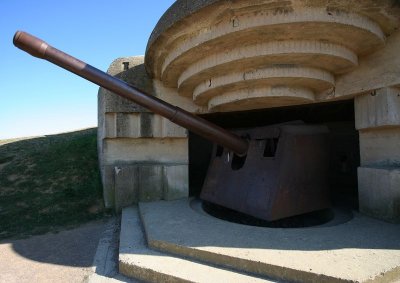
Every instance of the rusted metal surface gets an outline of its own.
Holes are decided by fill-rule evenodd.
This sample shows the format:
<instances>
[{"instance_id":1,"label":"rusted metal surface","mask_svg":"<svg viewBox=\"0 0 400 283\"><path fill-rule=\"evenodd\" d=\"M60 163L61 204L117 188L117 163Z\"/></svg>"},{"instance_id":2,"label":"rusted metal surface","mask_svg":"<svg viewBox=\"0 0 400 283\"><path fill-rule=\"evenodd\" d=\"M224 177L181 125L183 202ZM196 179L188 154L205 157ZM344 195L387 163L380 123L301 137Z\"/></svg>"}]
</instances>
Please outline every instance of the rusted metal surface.
<instances>
[{"instance_id":1,"label":"rusted metal surface","mask_svg":"<svg viewBox=\"0 0 400 283\"><path fill-rule=\"evenodd\" d=\"M330 207L328 183L329 148L328 129L324 126L315 126L305 125L300 122L291 123L246 130L234 131L239 135L248 137L250 146L245 160L234 156L226 149L221 152L221 148L214 147L212 158L201 194L201 199L269 221L281 219Z\"/></svg>"},{"instance_id":2,"label":"rusted metal surface","mask_svg":"<svg viewBox=\"0 0 400 283\"><path fill-rule=\"evenodd\" d=\"M27 52L33 56L44 59L57 65L100 86L132 101L148 109L201 136L225 147L240 155L245 155L248 149L248 142L236 135L180 108L167 103L153 96L147 94L127 84L123 81L109 75L49 45L44 41L24 32L18 31L14 36L13 42L15 46Z\"/></svg>"}]
</instances>

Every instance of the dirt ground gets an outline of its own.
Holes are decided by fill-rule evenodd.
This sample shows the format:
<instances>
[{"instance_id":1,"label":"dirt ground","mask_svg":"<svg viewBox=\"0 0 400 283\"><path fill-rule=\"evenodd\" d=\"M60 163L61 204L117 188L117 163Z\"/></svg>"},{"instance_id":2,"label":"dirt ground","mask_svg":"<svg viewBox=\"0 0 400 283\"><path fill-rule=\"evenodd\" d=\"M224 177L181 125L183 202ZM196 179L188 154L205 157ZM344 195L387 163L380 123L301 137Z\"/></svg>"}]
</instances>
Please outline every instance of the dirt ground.
<instances>
[{"instance_id":1,"label":"dirt ground","mask_svg":"<svg viewBox=\"0 0 400 283\"><path fill-rule=\"evenodd\" d=\"M92 265L97 246L105 225L105 220L92 222L71 230L31 237L27 239L9 241L5 240L0 242L0 283L4 282L11 283L16 282L20 283L25 282L82 282L87 279L89 275L93 273Z\"/></svg>"}]
</instances>

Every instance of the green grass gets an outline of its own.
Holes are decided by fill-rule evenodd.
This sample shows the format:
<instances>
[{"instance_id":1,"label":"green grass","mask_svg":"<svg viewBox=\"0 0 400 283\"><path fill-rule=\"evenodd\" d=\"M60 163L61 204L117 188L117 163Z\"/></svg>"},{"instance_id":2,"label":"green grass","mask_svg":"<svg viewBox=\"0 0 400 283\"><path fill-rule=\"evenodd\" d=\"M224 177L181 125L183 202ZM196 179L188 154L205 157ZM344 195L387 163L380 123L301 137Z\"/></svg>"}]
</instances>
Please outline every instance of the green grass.
<instances>
[{"instance_id":1,"label":"green grass","mask_svg":"<svg viewBox=\"0 0 400 283\"><path fill-rule=\"evenodd\" d=\"M103 205L101 181L99 173L96 143L96 128L76 132L14 141L10 142L0 140L0 239L11 238L19 238L51 231L57 231L66 227L72 227L85 222L103 217L108 214Z\"/></svg>"}]
</instances>

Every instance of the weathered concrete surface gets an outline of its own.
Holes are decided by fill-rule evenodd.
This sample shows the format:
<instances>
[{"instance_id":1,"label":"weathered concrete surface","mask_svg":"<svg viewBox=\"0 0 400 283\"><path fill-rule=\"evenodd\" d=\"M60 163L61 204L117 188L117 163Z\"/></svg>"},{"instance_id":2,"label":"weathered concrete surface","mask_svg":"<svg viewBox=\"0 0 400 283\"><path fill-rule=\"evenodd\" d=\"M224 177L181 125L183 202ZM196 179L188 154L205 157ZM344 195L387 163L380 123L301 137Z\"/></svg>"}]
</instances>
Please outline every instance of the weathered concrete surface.
<instances>
[{"instance_id":1,"label":"weathered concrete surface","mask_svg":"<svg viewBox=\"0 0 400 283\"><path fill-rule=\"evenodd\" d=\"M399 26L400 10L392 1L332 1L320 0L306 1L294 0L292 1L251 1L177 1L162 17L150 37L145 58L146 69L153 79L161 81L164 86L176 89L180 95L193 98L194 102L201 107L206 107L209 112L245 110L316 102L321 101L346 98L373 89L376 85L391 86L398 84L398 76L390 74L399 73L397 50L400 40L397 30ZM288 91L286 96L282 93L267 91L282 86L296 91L297 96L293 99L292 91ZM371 69L364 68L372 63L376 64ZM361 72L358 66L362 59ZM384 47L388 38L388 47ZM372 76L380 73L384 76Z\"/></svg>"},{"instance_id":2,"label":"weathered concrete surface","mask_svg":"<svg viewBox=\"0 0 400 283\"><path fill-rule=\"evenodd\" d=\"M188 167L184 165L180 166L163 166L163 198L165 200L175 200L190 196L188 194L189 179L188 178Z\"/></svg>"},{"instance_id":3,"label":"weathered concrete surface","mask_svg":"<svg viewBox=\"0 0 400 283\"><path fill-rule=\"evenodd\" d=\"M162 199L165 200L174 200L188 197L188 165L126 165L124 166L118 166L114 167L115 171L114 177L115 195L115 209L120 212L122 208L141 201L149 201Z\"/></svg>"},{"instance_id":4,"label":"weathered concrete surface","mask_svg":"<svg viewBox=\"0 0 400 283\"><path fill-rule=\"evenodd\" d=\"M141 227L139 215L136 207L128 207L123 210L120 239L119 260L119 271L125 275L149 282L274 282L268 280L250 276L204 264L152 250L146 246L145 239Z\"/></svg>"},{"instance_id":5,"label":"weathered concrete surface","mask_svg":"<svg viewBox=\"0 0 400 283\"><path fill-rule=\"evenodd\" d=\"M387 38L386 46L369 56L364 57L359 59L359 66L353 71L336 79L336 85L335 92L330 94L324 93L321 97L317 98L321 101L348 98L363 93L368 93L380 88L395 86L400 86L400 56L398 56L398 51L400 48L400 31L397 31Z\"/></svg>"},{"instance_id":6,"label":"weathered concrete surface","mask_svg":"<svg viewBox=\"0 0 400 283\"><path fill-rule=\"evenodd\" d=\"M379 167L384 166L389 166L396 167L400 168L400 124L397 128L374 129L364 131L360 131L359 138L360 136L360 148L361 166L375 166Z\"/></svg>"},{"instance_id":7,"label":"weathered concrete surface","mask_svg":"<svg viewBox=\"0 0 400 283\"><path fill-rule=\"evenodd\" d=\"M355 100L355 109L356 127L359 131L360 147L360 156L361 166L358 170L358 181L359 203L360 211L368 215L391 222L400 222L400 179L399 175L400 169L400 89L396 88L382 88L371 93L358 96Z\"/></svg>"},{"instance_id":8,"label":"weathered concrete surface","mask_svg":"<svg viewBox=\"0 0 400 283\"><path fill-rule=\"evenodd\" d=\"M252 272L266 275L283 280L306 282L388 282L400 279L400 225L385 223L358 214L349 222L336 226L299 229L275 229L246 226L222 221L194 211L187 200L169 202L140 203L140 212L149 246L154 249Z\"/></svg>"},{"instance_id":9,"label":"weathered concrete surface","mask_svg":"<svg viewBox=\"0 0 400 283\"><path fill-rule=\"evenodd\" d=\"M113 170L106 166L110 164L106 164L107 153L104 147L104 139L109 136L114 137L127 131L124 121L126 121L125 116L128 113L139 115L144 112L148 112L147 110L101 87L98 94L98 151L100 167L103 185L103 194L106 207L114 207L115 203L114 184ZM145 71L143 63L144 58L141 56L136 57L118 58L111 64L107 72L109 74L117 77L139 88L144 90L150 94L154 95L152 83Z\"/></svg>"},{"instance_id":10,"label":"weathered concrete surface","mask_svg":"<svg viewBox=\"0 0 400 283\"><path fill-rule=\"evenodd\" d=\"M14 283L33 282L83 282L92 272L92 265L98 242L105 225L104 221L99 221L84 225L74 229L60 232L56 234L51 233L32 237L28 239L7 241L0 242L0 282Z\"/></svg>"},{"instance_id":11,"label":"weathered concrete surface","mask_svg":"<svg viewBox=\"0 0 400 283\"><path fill-rule=\"evenodd\" d=\"M107 223L99 241L96 252L93 262L93 273L85 281L85 283L115 283L120 282L131 283L135 283L139 282L131 278L128 278L120 274L118 270L118 266L120 226L121 221L120 217L113 218Z\"/></svg>"},{"instance_id":12,"label":"weathered concrete surface","mask_svg":"<svg viewBox=\"0 0 400 283\"><path fill-rule=\"evenodd\" d=\"M198 12L202 9L208 6L215 4L220 4L224 1L216 0L193 0L189 1L185 0L177 0L164 14L160 19L153 31L149 39L147 48L148 52L151 46L158 40L162 40L161 36L165 33L172 27L177 24L183 21L187 17L195 17ZM368 6L375 4L372 0L370 1L365 1L362 3L353 3L350 5L360 5L354 8L360 11L366 10L366 13L374 11L368 10ZM336 8L339 9L346 5L348 3L341 3L337 2L335 3L328 3L331 5L337 5ZM323 5L327 6L328 2L327 0L319 1L314 1L315 5ZM393 8L391 1L386 1L387 5L388 3L387 9ZM293 1L290 1L290 3L284 3L283 6L285 7L293 5ZM279 3L273 3L276 5L271 5L271 8L279 8ZM314 4L309 1L308 5L312 6ZM212 7L215 10L218 6L216 5ZM203 25L205 23L198 23Z\"/></svg>"},{"instance_id":13,"label":"weathered concrete surface","mask_svg":"<svg viewBox=\"0 0 400 283\"><path fill-rule=\"evenodd\" d=\"M359 201L360 212L361 212L367 215L388 221L400 223L400 167L394 168L378 168L358 167Z\"/></svg>"},{"instance_id":14,"label":"weathered concrete surface","mask_svg":"<svg viewBox=\"0 0 400 283\"><path fill-rule=\"evenodd\" d=\"M139 138L137 139L107 139L103 141L104 145L104 165L125 164L130 162L141 163L156 163L179 164L187 164L188 156L187 158L188 147L186 138L166 139Z\"/></svg>"},{"instance_id":15,"label":"weathered concrete surface","mask_svg":"<svg viewBox=\"0 0 400 283\"><path fill-rule=\"evenodd\" d=\"M194 113L201 114L208 113L208 110L206 106L201 106L194 103L191 97L180 96L177 89L169 87L164 86L160 80L154 79L153 81L154 89L158 97L163 100L171 104L178 106L183 109L189 112Z\"/></svg>"},{"instance_id":16,"label":"weathered concrete surface","mask_svg":"<svg viewBox=\"0 0 400 283\"><path fill-rule=\"evenodd\" d=\"M179 198L188 196L188 147L187 130L158 115L154 114L143 108L100 87L99 94L99 113L98 144L99 158L102 178L105 203L107 207L113 207L118 211L125 206L142 201ZM108 73L119 78L152 95L157 95L153 87L153 83L145 72L142 56L120 58L114 61L109 68ZM170 168L180 168L179 174L180 180L171 183L171 176L175 174ZM186 99L178 99L180 103ZM186 100L186 106L190 107Z\"/></svg>"},{"instance_id":17,"label":"weathered concrete surface","mask_svg":"<svg viewBox=\"0 0 400 283\"><path fill-rule=\"evenodd\" d=\"M186 129L183 128L156 114L144 112L145 113L106 113L105 118L106 127L105 128L105 138L163 138L186 137Z\"/></svg>"},{"instance_id":18,"label":"weathered concrete surface","mask_svg":"<svg viewBox=\"0 0 400 283\"><path fill-rule=\"evenodd\" d=\"M368 94L357 96L355 99L355 125L357 130L363 130L371 128L388 127L394 126L396 127L400 127L400 88L388 88L379 89Z\"/></svg>"}]
</instances>

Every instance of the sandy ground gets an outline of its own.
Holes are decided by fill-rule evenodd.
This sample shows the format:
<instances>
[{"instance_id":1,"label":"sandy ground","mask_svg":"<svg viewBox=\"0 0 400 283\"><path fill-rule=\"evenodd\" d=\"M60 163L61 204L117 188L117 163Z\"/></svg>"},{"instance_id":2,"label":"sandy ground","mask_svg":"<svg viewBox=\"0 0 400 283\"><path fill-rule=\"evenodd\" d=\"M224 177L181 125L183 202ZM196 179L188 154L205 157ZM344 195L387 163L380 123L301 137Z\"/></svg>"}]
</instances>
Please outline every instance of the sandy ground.
<instances>
[{"instance_id":1,"label":"sandy ground","mask_svg":"<svg viewBox=\"0 0 400 283\"><path fill-rule=\"evenodd\" d=\"M6 282L8 283L19 282L84 282L93 272L92 266L98 243L105 226L106 221L98 221L83 225L75 229L60 232L56 234L50 233L45 235L35 236L22 240L0 241L0 283Z\"/></svg>"}]
</instances>

